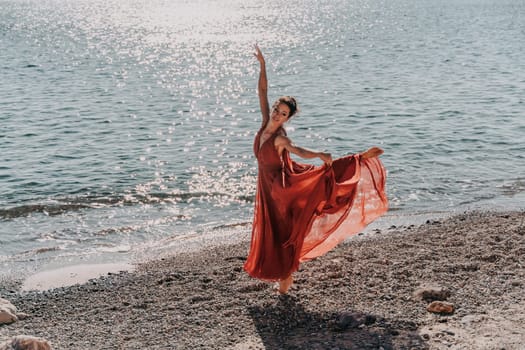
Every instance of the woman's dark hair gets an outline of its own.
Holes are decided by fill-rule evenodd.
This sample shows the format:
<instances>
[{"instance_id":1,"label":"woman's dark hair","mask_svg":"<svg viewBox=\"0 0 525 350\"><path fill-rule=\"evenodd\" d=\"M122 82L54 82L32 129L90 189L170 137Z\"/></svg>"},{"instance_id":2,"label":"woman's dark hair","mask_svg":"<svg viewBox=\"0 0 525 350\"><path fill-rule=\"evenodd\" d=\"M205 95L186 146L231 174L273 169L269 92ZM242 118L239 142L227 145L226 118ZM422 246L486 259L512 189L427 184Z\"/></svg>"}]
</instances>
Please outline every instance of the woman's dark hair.
<instances>
[{"instance_id":1,"label":"woman's dark hair","mask_svg":"<svg viewBox=\"0 0 525 350\"><path fill-rule=\"evenodd\" d=\"M291 117L299 112L299 110L296 99L294 97L290 96L282 96L274 103L273 108L275 108L281 103L285 104L289 107L290 111L288 118L292 118Z\"/></svg>"}]
</instances>

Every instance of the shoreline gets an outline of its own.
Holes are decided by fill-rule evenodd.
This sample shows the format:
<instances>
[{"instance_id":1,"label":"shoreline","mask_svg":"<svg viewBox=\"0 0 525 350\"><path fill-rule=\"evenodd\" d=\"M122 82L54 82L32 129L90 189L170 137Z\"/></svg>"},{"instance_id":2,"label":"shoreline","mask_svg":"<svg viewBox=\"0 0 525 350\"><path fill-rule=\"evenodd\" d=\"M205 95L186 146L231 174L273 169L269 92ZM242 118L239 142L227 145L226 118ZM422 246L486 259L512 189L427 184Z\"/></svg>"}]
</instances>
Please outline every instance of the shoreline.
<instances>
[{"instance_id":1,"label":"shoreline","mask_svg":"<svg viewBox=\"0 0 525 350\"><path fill-rule=\"evenodd\" d=\"M85 283L94 278L101 277L109 273L115 273L121 271L131 271L138 265L162 258L166 258L186 252L198 253L205 250L247 242L250 238L250 231L237 228L248 227L247 223L231 225L237 229L232 231L219 230L212 235L205 235L191 234L164 238L155 245L151 245L148 252L131 252L95 255L86 259L57 258L26 263L20 270L14 270L9 273L3 271L0 275L0 293L13 290L30 291L42 291ZM369 236L388 231L393 227L401 229L419 225L429 220L442 220L455 214L449 212L401 213L399 216L395 210L373 222L360 233L347 239L351 241L358 236ZM93 271L87 271L86 265L92 266ZM69 274L69 278L63 275L63 273ZM44 275L47 280L42 280Z\"/></svg>"},{"instance_id":2,"label":"shoreline","mask_svg":"<svg viewBox=\"0 0 525 350\"><path fill-rule=\"evenodd\" d=\"M112 273L74 286L41 291L14 291L0 296L9 300L29 317L12 324L0 326L0 340L17 335L25 334L46 338L55 349L80 349L93 348L116 349L187 349L198 347L205 349L378 349L458 349L469 348L492 349L518 349L525 341L525 297L522 291L525 284L525 267L521 261L525 253L525 213L521 211L507 212L470 212L442 219L429 220L422 224L394 228L356 237L340 245L324 256L302 265L288 296L278 296L271 284L252 279L241 269L249 246L247 241L169 256L139 264L134 271ZM426 285L438 285L451 293L447 299L456 309L451 315L436 314L426 311L427 303L414 297L415 290Z\"/></svg>"},{"instance_id":3,"label":"shoreline","mask_svg":"<svg viewBox=\"0 0 525 350\"><path fill-rule=\"evenodd\" d=\"M131 265L127 270L131 270L135 265L161 258L168 258L173 255L188 251L196 252L226 245L236 244L250 239L250 231L241 229L252 224L247 222L241 222L218 227L212 234L200 234L192 233L166 237L154 243L146 243L147 248L130 249L123 252L102 252L72 260L70 256L41 258L37 256L32 259L20 262L18 267L11 266L7 268L0 269L0 295L8 291L23 289L28 290L24 286L25 282L47 273L53 279L52 272L57 271L57 282L46 282L40 287L35 287L35 290L43 291L52 288L88 282L92 278L115 272L111 267L106 272L103 266L112 264ZM427 221L442 220L464 213L473 212L513 212L523 210L519 205L507 203L493 202L489 205L480 203L472 208L468 205L463 205L451 211L442 210L418 212L407 212L403 210L390 210L383 216L373 222L357 235L367 236L396 229L405 229L423 224ZM68 273L86 276L73 281L65 282L60 274L60 269L68 269ZM81 270L83 265L92 265L97 272L93 274L87 274ZM356 236L352 236L347 240L351 241ZM77 266L79 271L74 271Z\"/></svg>"}]
</instances>

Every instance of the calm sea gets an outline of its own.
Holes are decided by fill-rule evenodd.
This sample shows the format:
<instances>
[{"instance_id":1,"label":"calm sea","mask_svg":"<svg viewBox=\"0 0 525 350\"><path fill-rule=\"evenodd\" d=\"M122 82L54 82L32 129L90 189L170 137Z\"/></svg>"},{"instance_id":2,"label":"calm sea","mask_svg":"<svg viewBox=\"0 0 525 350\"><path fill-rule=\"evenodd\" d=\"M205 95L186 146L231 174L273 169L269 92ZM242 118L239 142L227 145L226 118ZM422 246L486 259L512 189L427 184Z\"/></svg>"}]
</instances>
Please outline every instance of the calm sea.
<instances>
[{"instance_id":1,"label":"calm sea","mask_svg":"<svg viewBox=\"0 0 525 350\"><path fill-rule=\"evenodd\" d=\"M255 86L259 69L251 46L257 41L267 57L271 100L283 94L296 95L303 113L289 124L289 135L300 145L343 155L377 145L384 148L391 210L380 222L387 227L398 218L422 215L437 216L462 210L494 208L523 209L525 201L525 5L522 0L299 0L148 0L0 0L0 275L79 262L130 259L249 236L256 177L256 163L252 153L252 141L260 122Z\"/></svg>"}]
</instances>

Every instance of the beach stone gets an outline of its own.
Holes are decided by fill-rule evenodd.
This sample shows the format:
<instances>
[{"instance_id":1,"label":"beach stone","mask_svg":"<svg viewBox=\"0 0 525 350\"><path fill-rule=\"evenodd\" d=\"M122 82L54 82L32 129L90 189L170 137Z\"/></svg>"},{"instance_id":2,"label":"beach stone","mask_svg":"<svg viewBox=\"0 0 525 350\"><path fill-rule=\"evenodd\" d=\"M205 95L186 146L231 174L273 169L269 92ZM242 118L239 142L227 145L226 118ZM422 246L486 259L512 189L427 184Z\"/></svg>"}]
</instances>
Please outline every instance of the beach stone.
<instances>
[{"instance_id":1,"label":"beach stone","mask_svg":"<svg viewBox=\"0 0 525 350\"><path fill-rule=\"evenodd\" d=\"M434 301L427 306L427 311L434 313L448 314L452 314L454 311L454 305L450 303L442 301Z\"/></svg>"},{"instance_id":2,"label":"beach stone","mask_svg":"<svg viewBox=\"0 0 525 350\"><path fill-rule=\"evenodd\" d=\"M6 299L0 298L0 324L6 324L16 322L18 319L16 315L17 314L17 310L15 306L10 302Z\"/></svg>"},{"instance_id":3,"label":"beach stone","mask_svg":"<svg viewBox=\"0 0 525 350\"><path fill-rule=\"evenodd\" d=\"M449 291L443 287L439 286L422 286L414 292L414 296L416 299L423 300L428 302L437 301L443 301L450 297L450 291Z\"/></svg>"},{"instance_id":4,"label":"beach stone","mask_svg":"<svg viewBox=\"0 0 525 350\"><path fill-rule=\"evenodd\" d=\"M241 293L248 293L260 291L269 288L269 284L262 282L254 282L247 284L240 287L237 291Z\"/></svg>"},{"instance_id":5,"label":"beach stone","mask_svg":"<svg viewBox=\"0 0 525 350\"><path fill-rule=\"evenodd\" d=\"M337 331L343 331L348 329L357 328L363 325L369 325L375 323L376 319L373 315L369 315L362 313L355 313L345 312L340 315L338 319L331 323L331 328Z\"/></svg>"},{"instance_id":6,"label":"beach stone","mask_svg":"<svg viewBox=\"0 0 525 350\"><path fill-rule=\"evenodd\" d=\"M26 313L18 312L16 315L18 319L19 320L23 320L29 317L30 316Z\"/></svg>"},{"instance_id":7,"label":"beach stone","mask_svg":"<svg viewBox=\"0 0 525 350\"><path fill-rule=\"evenodd\" d=\"M51 347L47 340L40 338L35 337L31 336L21 335L13 338L5 342L0 344L0 350L51 350Z\"/></svg>"}]
</instances>

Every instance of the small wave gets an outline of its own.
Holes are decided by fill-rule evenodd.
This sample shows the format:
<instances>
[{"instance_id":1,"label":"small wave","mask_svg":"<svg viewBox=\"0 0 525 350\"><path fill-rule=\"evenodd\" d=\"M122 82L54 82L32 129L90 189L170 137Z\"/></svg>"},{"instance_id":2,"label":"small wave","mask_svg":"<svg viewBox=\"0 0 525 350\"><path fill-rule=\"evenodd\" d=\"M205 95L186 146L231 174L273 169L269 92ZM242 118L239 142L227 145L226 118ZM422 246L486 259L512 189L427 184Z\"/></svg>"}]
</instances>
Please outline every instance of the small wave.
<instances>
[{"instance_id":1,"label":"small wave","mask_svg":"<svg viewBox=\"0 0 525 350\"><path fill-rule=\"evenodd\" d=\"M31 254L40 254L48 252L57 251L61 250L63 248L56 246L52 246L54 247L44 247L35 249L30 251L26 251L26 253Z\"/></svg>"},{"instance_id":2,"label":"small wave","mask_svg":"<svg viewBox=\"0 0 525 350\"><path fill-rule=\"evenodd\" d=\"M149 226L153 223L158 225L167 223L176 220L184 220L189 218L184 215L175 215L177 216L172 216L165 218L152 221L148 221L143 224L139 225L126 226L116 227L112 227L100 230L94 233L95 236L105 236L115 234L124 233L128 233L142 229Z\"/></svg>"},{"instance_id":3,"label":"small wave","mask_svg":"<svg viewBox=\"0 0 525 350\"><path fill-rule=\"evenodd\" d=\"M220 225L213 227L213 230L225 229L238 227L242 227L251 225L251 222L239 222L241 223L236 223L226 224Z\"/></svg>"},{"instance_id":4,"label":"small wave","mask_svg":"<svg viewBox=\"0 0 525 350\"><path fill-rule=\"evenodd\" d=\"M36 255L45 253L50 252L62 251L64 249L59 246L52 246L48 247L44 247L36 248L16 253L12 255L0 255L0 262L4 262L9 261L9 262L18 261L26 261L30 259L33 259Z\"/></svg>"},{"instance_id":5,"label":"small wave","mask_svg":"<svg viewBox=\"0 0 525 350\"><path fill-rule=\"evenodd\" d=\"M43 213L50 216L54 215L58 215L67 212L67 211L78 210L91 207L88 205L82 204L76 203L78 204L38 204L24 205L16 207L5 209L0 209L0 219L11 219L24 216L28 216L32 213Z\"/></svg>"},{"instance_id":6,"label":"small wave","mask_svg":"<svg viewBox=\"0 0 525 350\"><path fill-rule=\"evenodd\" d=\"M155 204L183 202L188 202L196 198L205 198L210 200L214 198L230 198L234 201L253 202L254 196L236 195L218 192L192 192L190 193L157 193L141 194L90 196L84 196L72 198L62 198L54 199L56 203L28 204L4 209L0 209L0 219L6 220L28 216L34 213L41 213L45 215L52 216L60 215L68 212L86 209L94 209L102 207L117 206L129 206L141 204Z\"/></svg>"},{"instance_id":7,"label":"small wave","mask_svg":"<svg viewBox=\"0 0 525 350\"><path fill-rule=\"evenodd\" d=\"M503 195L511 197L515 195L525 191L525 179L517 179L517 180L509 184L505 184L500 187L500 189Z\"/></svg>"},{"instance_id":8,"label":"small wave","mask_svg":"<svg viewBox=\"0 0 525 350\"><path fill-rule=\"evenodd\" d=\"M123 226L125 227L109 228L97 231L95 234L97 236L104 236L113 234L118 233L127 233L136 230L136 228L132 226Z\"/></svg>"}]
</instances>

